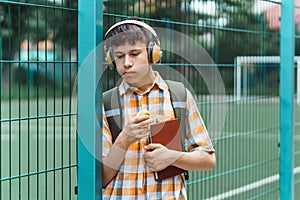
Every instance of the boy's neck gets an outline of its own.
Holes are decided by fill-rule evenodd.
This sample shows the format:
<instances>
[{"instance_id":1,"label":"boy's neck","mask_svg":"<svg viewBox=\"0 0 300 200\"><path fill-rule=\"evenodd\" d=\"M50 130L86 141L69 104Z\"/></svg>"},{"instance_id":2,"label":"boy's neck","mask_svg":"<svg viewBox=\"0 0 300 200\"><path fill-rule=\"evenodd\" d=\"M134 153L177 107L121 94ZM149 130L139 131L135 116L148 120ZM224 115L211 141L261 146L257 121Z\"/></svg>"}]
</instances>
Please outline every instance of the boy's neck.
<instances>
[{"instance_id":1,"label":"boy's neck","mask_svg":"<svg viewBox=\"0 0 300 200\"><path fill-rule=\"evenodd\" d=\"M152 70L151 71L149 75L144 81L144 82L139 85L131 86L135 87L143 93L149 90L153 85L155 78L157 74Z\"/></svg>"}]
</instances>

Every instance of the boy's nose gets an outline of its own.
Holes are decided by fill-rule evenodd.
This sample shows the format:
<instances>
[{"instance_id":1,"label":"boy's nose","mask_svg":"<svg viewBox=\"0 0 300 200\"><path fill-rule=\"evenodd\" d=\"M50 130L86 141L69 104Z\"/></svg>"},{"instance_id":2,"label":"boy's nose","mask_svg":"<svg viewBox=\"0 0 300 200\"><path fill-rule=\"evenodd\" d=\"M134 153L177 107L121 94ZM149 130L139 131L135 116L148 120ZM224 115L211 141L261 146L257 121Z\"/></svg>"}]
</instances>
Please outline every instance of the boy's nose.
<instances>
[{"instance_id":1,"label":"boy's nose","mask_svg":"<svg viewBox=\"0 0 300 200\"><path fill-rule=\"evenodd\" d=\"M125 55L125 59L124 64L125 67L131 67L132 65L133 64L131 59L129 55Z\"/></svg>"}]
</instances>

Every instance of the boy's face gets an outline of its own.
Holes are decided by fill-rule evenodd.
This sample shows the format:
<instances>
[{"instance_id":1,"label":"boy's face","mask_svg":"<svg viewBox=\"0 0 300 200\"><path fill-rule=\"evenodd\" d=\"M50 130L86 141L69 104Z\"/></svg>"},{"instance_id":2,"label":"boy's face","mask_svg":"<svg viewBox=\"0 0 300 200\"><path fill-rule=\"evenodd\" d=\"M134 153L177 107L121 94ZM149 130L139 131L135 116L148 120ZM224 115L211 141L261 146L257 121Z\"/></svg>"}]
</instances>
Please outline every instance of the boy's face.
<instances>
[{"instance_id":1,"label":"boy's face","mask_svg":"<svg viewBox=\"0 0 300 200\"><path fill-rule=\"evenodd\" d=\"M138 41L134 44L126 43L119 46L113 46L114 55L116 66L117 71L125 80L129 85L140 88L152 82L154 78L154 74L148 60L148 55L146 45L144 42Z\"/></svg>"}]
</instances>

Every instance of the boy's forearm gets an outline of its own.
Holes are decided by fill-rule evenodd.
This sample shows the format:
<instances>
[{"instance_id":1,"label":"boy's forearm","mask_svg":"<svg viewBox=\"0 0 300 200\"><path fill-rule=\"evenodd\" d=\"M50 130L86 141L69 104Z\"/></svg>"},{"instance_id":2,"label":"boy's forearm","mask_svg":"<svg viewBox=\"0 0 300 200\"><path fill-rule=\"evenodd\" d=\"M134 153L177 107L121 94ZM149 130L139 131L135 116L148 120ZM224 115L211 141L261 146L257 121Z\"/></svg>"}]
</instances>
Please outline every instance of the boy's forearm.
<instances>
[{"instance_id":1,"label":"boy's forearm","mask_svg":"<svg viewBox=\"0 0 300 200\"><path fill-rule=\"evenodd\" d=\"M123 162L129 145L124 142L122 136L121 132L119 135L119 136L114 143L111 148L107 156L102 159L102 182L104 188L115 176L118 172Z\"/></svg>"},{"instance_id":2,"label":"boy's forearm","mask_svg":"<svg viewBox=\"0 0 300 200\"><path fill-rule=\"evenodd\" d=\"M116 170L112 168L111 168L107 165L103 163L102 164L102 187L105 188L115 176L118 172L118 170Z\"/></svg>"},{"instance_id":3,"label":"boy's forearm","mask_svg":"<svg viewBox=\"0 0 300 200\"><path fill-rule=\"evenodd\" d=\"M196 151L192 152L184 152L182 156L173 163L174 166L187 170L197 171L198 170L209 170L213 168L215 166L216 162L215 156L214 152Z\"/></svg>"}]
</instances>

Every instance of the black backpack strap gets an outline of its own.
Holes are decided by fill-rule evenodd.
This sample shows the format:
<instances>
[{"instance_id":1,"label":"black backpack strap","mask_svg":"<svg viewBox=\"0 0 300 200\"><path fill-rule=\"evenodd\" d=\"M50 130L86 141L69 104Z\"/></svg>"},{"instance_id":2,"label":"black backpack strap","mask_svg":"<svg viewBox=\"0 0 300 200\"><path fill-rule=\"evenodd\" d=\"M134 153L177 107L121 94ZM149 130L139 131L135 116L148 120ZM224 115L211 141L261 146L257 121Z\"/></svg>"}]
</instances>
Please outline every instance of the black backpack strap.
<instances>
[{"instance_id":1,"label":"black backpack strap","mask_svg":"<svg viewBox=\"0 0 300 200\"><path fill-rule=\"evenodd\" d=\"M175 117L179 119L180 121L180 132L182 144L182 148L185 152L186 149L185 147L186 129L185 123L186 115L186 101L187 97L186 88L183 83L174 81L166 80L166 82L169 88L170 96L175 115ZM185 178L187 181L188 179L188 171L186 171L184 172Z\"/></svg>"},{"instance_id":2,"label":"black backpack strap","mask_svg":"<svg viewBox=\"0 0 300 200\"><path fill-rule=\"evenodd\" d=\"M112 142L113 144L115 140L121 131L122 129L122 111L120 101L120 97L119 92L117 87L115 87L103 93L103 100L106 118L107 118L110 130L111 130L112 138Z\"/></svg>"},{"instance_id":3,"label":"black backpack strap","mask_svg":"<svg viewBox=\"0 0 300 200\"><path fill-rule=\"evenodd\" d=\"M186 89L182 82L176 82L168 80L166 80L166 82L169 88L170 96L173 108L175 113L175 117L179 119L180 119L180 128L181 138L184 143L185 139L185 125L186 105ZM185 148L186 147L182 148L185 149Z\"/></svg>"}]
</instances>

